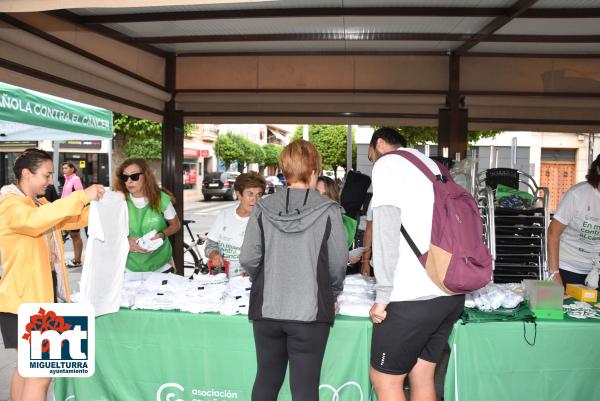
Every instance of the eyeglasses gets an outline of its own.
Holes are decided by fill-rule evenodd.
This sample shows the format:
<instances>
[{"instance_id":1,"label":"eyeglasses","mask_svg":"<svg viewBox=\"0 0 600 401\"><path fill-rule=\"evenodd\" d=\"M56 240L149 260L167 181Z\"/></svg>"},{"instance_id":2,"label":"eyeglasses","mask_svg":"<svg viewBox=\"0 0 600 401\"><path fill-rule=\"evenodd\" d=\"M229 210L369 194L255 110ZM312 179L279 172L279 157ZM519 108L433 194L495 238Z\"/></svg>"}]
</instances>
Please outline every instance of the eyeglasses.
<instances>
[{"instance_id":1,"label":"eyeglasses","mask_svg":"<svg viewBox=\"0 0 600 401\"><path fill-rule=\"evenodd\" d=\"M144 173L140 172L137 172L139 173L134 173L130 175L122 174L118 177L124 182L127 182L129 178L130 179L135 182L137 182L142 174Z\"/></svg>"}]
</instances>

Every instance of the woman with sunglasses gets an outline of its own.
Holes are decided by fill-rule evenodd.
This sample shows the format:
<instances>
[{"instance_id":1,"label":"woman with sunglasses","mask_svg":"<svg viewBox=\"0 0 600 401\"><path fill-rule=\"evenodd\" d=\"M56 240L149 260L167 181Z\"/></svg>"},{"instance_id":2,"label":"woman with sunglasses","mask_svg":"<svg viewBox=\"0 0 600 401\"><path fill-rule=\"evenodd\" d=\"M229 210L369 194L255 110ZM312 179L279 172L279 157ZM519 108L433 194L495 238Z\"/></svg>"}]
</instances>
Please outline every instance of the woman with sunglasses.
<instances>
[{"instance_id":1,"label":"woman with sunglasses","mask_svg":"<svg viewBox=\"0 0 600 401\"><path fill-rule=\"evenodd\" d=\"M56 302L57 297L70 303L67 273L65 267L64 253L61 230L73 230L87 225L89 201L100 199L105 189L100 185L93 185L84 190L78 190L66 197L51 203L44 198L38 199L52 182L53 167L52 156L43 150L28 149L17 158L13 167L16 183L2 187L0 191L0 251L3 274L0 280L0 326L5 348L17 348L18 342L17 314L19 306L24 303L49 303ZM11 401L41 401L45 399L51 378L22 377L15 369L11 384Z\"/></svg>"},{"instance_id":2,"label":"woman with sunglasses","mask_svg":"<svg viewBox=\"0 0 600 401\"><path fill-rule=\"evenodd\" d=\"M129 218L129 242L130 250L126 265L129 278L142 279L149 272L173 272L172 255L172 248L168 237L180 230L181 224L173 206L173 200L170 194L159 188L154 174L143 159L127 159L116 170L117 179L114 185L114 190L123 192L126 196ZM163 239L162 245L153 251L148 251L138 245L137 240L153 230L157 232L150 240Z\"/></svg>"}]
</instances>

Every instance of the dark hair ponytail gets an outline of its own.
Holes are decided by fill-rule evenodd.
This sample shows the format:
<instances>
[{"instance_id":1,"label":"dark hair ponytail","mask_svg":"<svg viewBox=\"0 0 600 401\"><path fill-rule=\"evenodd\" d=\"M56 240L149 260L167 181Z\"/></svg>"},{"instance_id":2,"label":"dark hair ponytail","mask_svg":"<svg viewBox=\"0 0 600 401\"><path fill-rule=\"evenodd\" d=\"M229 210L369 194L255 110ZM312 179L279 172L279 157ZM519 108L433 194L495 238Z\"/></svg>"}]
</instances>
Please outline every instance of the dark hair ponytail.
<instances>
[{"instance_id":1,"label":"dark hair ponytail","mask_svg":"<svg viewBox=\"0 0 600 401\"><path fill-rule=\"evenodd\" d=\"M28 169L34 174L43 162L48 160L52 161L52 156L46 151L34 148L30 148L25 150L22 154L18 156L14 164L13 169L14 174L18 182L21 178L23 169Z\"/></svg>"}]
</instances>

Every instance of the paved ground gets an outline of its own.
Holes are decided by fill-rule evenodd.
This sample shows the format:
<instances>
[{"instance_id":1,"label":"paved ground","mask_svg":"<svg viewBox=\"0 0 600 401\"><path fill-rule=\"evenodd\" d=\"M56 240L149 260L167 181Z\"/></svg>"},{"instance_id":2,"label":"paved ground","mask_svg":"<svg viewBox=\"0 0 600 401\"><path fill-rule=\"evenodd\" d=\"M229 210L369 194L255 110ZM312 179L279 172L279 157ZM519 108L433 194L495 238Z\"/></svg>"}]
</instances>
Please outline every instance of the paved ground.
<instances>
[{"instance_id":1,"label":"paved ground","mask_svg":"<svg viewBox=\"0 0 600 401\"><path fill-rule=\"evenodd\" d=\"M225 208L233 206L234 202L222 201L219 200L207 202L202 201L201 198L193 198L189 197L185 199L184 208L184 219L193 220L196 222L189 225L194 234L204 234L209 230L217 214ZM9 399L9 390L11 377L16 365L16 350L9 350L5 349L0 335L0 401L5 401ZM439 400L443 393L443 379L445 374L447 361L447 354L445 360L436 375L436 386ZM69 279L72 292L78 291L81 272L81 268L69 269ZM65 256L69 259L73 257L72 242L68 240L65 245ZM54 397L51 390L48 396L48 401L52 401ZM188 233L184 233L184 238L187 242L188 237ZM85 235L82 235L85 244Z\"/></svg>"}]
</instances>

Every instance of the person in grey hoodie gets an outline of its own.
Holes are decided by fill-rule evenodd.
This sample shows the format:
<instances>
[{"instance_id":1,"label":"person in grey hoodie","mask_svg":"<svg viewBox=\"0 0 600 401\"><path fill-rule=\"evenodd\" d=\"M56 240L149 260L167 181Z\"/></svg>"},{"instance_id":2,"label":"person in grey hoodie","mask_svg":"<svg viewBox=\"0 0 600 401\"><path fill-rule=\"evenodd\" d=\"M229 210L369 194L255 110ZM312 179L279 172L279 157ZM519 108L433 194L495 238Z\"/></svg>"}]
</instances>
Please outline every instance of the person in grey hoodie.
<instances>
[{"instance_id":1,"label":"person in grey hoodie","mask_svg":"<svg viewBox=\"0 0 600 401\"><path fill-rule=\"evenodd\" d=\"M337 295L342 291L348 254L339 204L321 195L315 190L317 178L321 170L320 154L312 144L302 139L289 144L282 152L279 163L287 182L288 188L259 201L255 206L247 226L239 259L241 265L249 274L253 283L250 296L249 319L252 320L257 357L257 373L252 393L252 401L276 401L285 376L288 360L290 367L290 385L293 401L317 401L321 367L330 328L335 318L335 306Z\"/></svg>"}]
</instances>

